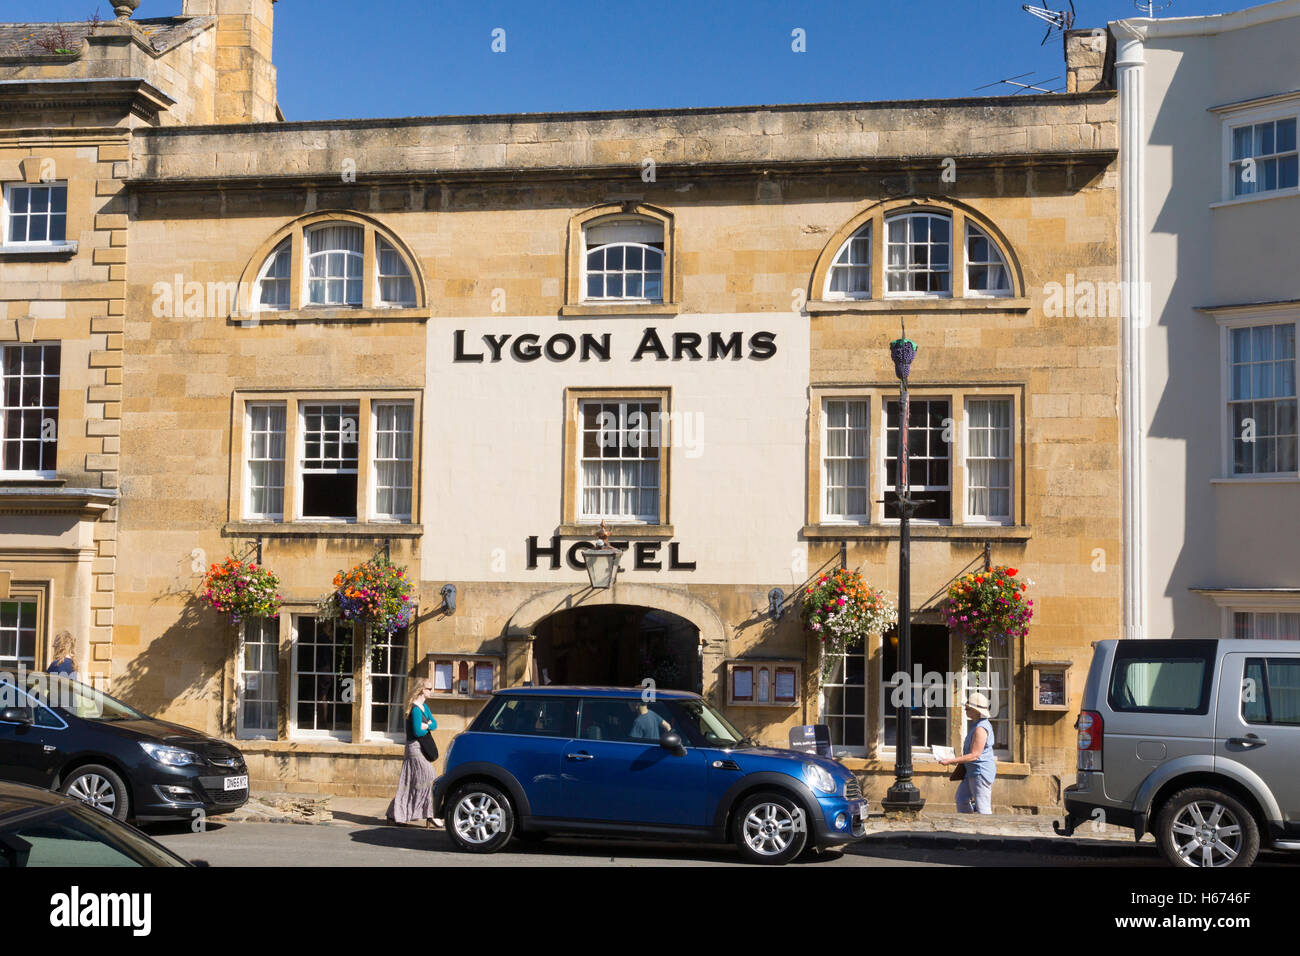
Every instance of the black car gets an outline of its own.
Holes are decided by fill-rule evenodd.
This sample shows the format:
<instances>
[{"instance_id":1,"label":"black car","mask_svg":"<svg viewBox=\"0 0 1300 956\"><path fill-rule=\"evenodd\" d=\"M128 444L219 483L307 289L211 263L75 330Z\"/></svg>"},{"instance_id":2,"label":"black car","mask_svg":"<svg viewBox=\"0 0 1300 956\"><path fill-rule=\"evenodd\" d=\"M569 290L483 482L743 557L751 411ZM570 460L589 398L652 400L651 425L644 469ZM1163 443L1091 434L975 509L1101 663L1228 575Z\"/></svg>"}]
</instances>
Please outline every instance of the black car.
<instances>
[{"instance_id":1,"label":"black car","mask_svg":"<svg viewBox=\"0 0 1300 956\"><path fill-rule=\"evenodd\" d=\"M151 718L89 685L50 675L27 675L20 689L9 675L0 675L0 778L61 791L119 819L151 820L193 816L199 810L208 815L229 812L242 806L249 797L247 766L239 749L189 728Z\"/></svg>"},{"instance_id":2,"label":"black car","mask_svg":"<svg viewBox=\"0 0 1300 956\"><path fill-rule=\"evenodd\" d=\"M81 802L34 787L0 782L0 868L49 867L187 867L189 863L135 828L87 807Z\"/></svg>"}]
</instances>

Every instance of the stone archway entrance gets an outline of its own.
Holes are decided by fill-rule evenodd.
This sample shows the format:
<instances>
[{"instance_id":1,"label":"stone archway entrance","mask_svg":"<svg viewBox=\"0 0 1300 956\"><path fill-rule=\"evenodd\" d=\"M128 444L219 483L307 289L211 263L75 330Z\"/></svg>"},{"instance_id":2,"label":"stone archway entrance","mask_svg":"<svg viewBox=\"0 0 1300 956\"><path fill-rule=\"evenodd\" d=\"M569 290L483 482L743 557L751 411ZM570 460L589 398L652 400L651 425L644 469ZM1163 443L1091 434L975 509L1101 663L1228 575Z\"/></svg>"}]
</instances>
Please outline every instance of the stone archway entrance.
<instances>
[{"instance_id":1,"label":"stone archway entrance","mask_svg":"<svg viewBox=\"0 0 1300 956\"><path fill-rule=\"evenodd\" d=\"M729 633L719 616L707 603L683 590L653 585L622 582L611 589L597 591L567 587L550 589L534 595L517 609L505 628L508 651L507 684L542 680L536 652L539 639L550 644L550 653L554 653L556 634L568 612L609 610L610 618L592 618L591 628L619 625L622 614L640 614L636 630L639 646L643 631L651 631L649 646L654 655L658 633L664 632L658 646L677 647L685 640L686 624L694 629L698 682L689 687L712 699L717 697L729 648ZM653 675L641 674L629 684L635 687L643 677ZM546 624L550 618L560 618L555 624ZM547 670L553 683L560 682Z\"/></svg>"},{"instance_id":2,"label":"stone archway entrance","mask_svg":"<svg viewBox=\"0 0 1300 956\"><path fill-rule=\"evenodd\" d=\"M544 619L534 628L533 653L534 681L540 683L635 687L650 678L658 688L699 692L703 691L699 629L693 623L670 612L630 605L606 605L561 611Z\"/></svg>"}]
</instances>

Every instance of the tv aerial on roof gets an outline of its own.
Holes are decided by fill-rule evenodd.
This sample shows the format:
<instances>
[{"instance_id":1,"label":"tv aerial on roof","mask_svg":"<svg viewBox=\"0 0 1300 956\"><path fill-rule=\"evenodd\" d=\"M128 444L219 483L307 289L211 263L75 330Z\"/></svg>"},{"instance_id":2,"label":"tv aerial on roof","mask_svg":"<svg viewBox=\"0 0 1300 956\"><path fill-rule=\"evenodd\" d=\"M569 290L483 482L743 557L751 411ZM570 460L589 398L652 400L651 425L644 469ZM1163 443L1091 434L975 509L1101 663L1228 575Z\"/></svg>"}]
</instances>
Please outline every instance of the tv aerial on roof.
<instances>
[{"instance_id":1,"label":"tv aerial on roof","mask_svg":"<svg viewBox=\"0 0 1300 956\"><path fill-rule=\"evenodd\" d=\"M1149 18L1154 18L1155 13L1167 9L1173 5L1174 0L1134 0L1135 7Z\"/></svg>"},{"instance_id":2,"label":"tv aerial on roof","mask_svg":"<svg viewBox=\"0 0 1300 956\"><path fill-rule=\"evenodd\" d=\"M1074 23L1076 14L1073 0L1067 0L1070 7L1069 11L1062 10L1058 11L1047 7L1040 7L1022 3L1022 9L1034 16L1048 23L1048 29L1040 45L1045 44L1052 34L1053 29L1064 31L1071 29Z\"/></svg>"},{"instance_id":3,"label":"tv aerial on roof","mask_svg":"<svg viewBox=\"0 0 1300 956\"><path fill-rule=\"evenodd\" d=\"M1059 75L1042 80L1030 80L1027 84L1018 81L1031 76L1032 72L1026 73L993 82L974 88L977 91L996 86L1006 85L1018 88L1014 96L1029 91L1044 93L1060 92L1058 90L1046 88L1048 84L1060 79Z\"/></svg>"}]
</instances>

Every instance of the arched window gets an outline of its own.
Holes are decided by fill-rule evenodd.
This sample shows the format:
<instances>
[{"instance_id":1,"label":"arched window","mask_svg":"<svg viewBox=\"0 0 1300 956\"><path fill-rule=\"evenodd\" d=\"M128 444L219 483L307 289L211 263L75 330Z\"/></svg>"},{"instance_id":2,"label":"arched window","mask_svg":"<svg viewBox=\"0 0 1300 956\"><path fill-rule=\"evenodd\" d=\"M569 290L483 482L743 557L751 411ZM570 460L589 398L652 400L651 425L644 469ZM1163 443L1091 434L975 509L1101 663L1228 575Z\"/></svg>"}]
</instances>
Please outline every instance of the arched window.
<instances>
[{"instance_id":1,"label":"arched window","mask_svg":"<svg viewBox=\"0 0 1300 956\"><path fill-rule=\"evenodd\" d=\"M258 288L254 300L260 309L285 310L290 307L291 277L291 239L286 239L276 247L263 266L258 278Z\"/></svg>"},{"instance_id":2,"label":"arched window","mask_svg":"<svg viewBox=\"0 0 1300 956\"><path fill-rule=\"evenodd\" d=\"M401 255L393 245L381 237L376 237L376 247L378 262L379 292L379 304L386 306L411 307L417 305L415 285L409 268Z\"/></svg>"},{"instance_id":3,"label":"arched window","mask_svg":"<svg viewBox=\"0 0 1300 956\"><path fill-rule=\"evenodd\" d=\"M895 214L886 219L887 243L885 268L886 294L910 296L952 296L952 237L950 216L929 212Z\"/></svg>"},{"instance_id":4,"label":"arched window","mask_svg":"<svg viewBox=\"0 0 1300 956\"><path fill-rule=\"evenodd\" d=\"M288 225L270 239L249 263L241 280L240 290L251 286L248 309L253 312L292 312L317 309L400 310L421 308L424 297L418 263L392 232L368 217L344 211L317 213Z\"/></svg>"},{"instance_id":5,"label":"arched window","mask_svg":"<svg viewBox=\"0 0 1300 956\"><path fill-rule=\"evenodd\" d=\"M588 223L583 230L584 253L583 301L596 302L605 301L662 302L664 282L664 228L661 222L640 218L607 217Z\"/></svg>"},{"instance_id":6,"label":"arched window","mask_svg":"<svg viewBox=\"0 0 1300 956\"><path fill-rule=\"evenodd\" d=\"M997 245L982 228L968 221L966 227L966 247L967 293L973 295L1010 296L1012 291L1010 275L1002 254Z\"/></svg>"},{"instance_id":7,"label":"arched window","mask_svg":"<svg viewBox=\"0 0 1300 956\"><path fill-rule=\"evenodd\" d=\"M847 239L837 253L829 271L824 294L826 299L844 299L871 298L872 239L871 226L869 222Z\"/></svg>"},{"instance_id":8,"label":"arched window","mask_svg":"<svg viewBox=\"0 0 1300 956\"><path fill-rule=\"evenodd\" d=\"M364 269L364 230L359 226L347 224L327 224L309 229L307 233L307 304L317 306L361 306Z\"/></svg>"}]
</instances>

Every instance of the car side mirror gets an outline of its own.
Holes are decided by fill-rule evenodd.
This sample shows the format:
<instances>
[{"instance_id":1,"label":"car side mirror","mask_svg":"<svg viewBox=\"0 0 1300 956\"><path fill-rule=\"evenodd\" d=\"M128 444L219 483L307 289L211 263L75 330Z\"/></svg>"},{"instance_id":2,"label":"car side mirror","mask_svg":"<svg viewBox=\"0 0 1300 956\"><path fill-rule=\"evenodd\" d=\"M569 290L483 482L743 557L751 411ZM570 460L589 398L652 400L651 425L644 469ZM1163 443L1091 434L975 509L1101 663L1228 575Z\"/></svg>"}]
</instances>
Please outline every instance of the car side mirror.
<instances>
[{"instance_id":1,"label":"car side mirror","mask_svg":"<svg viewBox=\"0 0 1300 956\"><path fill-rule=\"evenodd\" d=\"M18 707L10 707L0 710L0 722L14 723L29 726L34 725L34 717L30 708Z\"/></svg>"},{"instance_id":2,"label":"car side mirror","mask_svg":"<svg viewBox=\"0 0 1300 956\"><path fill-rule=\"evenodd\" d=\"M687 753L679 733L669 731L662 734L660 738L660 746L671 753L676 756L683 756Z\"/></svg>"}]
</instances>

